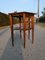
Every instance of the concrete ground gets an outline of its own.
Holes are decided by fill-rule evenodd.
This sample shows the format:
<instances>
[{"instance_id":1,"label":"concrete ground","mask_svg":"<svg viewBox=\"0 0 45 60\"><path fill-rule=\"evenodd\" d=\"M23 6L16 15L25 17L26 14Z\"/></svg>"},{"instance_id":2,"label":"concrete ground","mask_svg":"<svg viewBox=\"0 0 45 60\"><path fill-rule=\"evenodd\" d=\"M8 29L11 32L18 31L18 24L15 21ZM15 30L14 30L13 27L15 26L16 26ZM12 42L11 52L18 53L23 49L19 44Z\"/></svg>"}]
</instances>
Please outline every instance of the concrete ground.
<instances>
[{"instance_id":1,"label":"concrete ground","mask_svg":"<svg viewBox=\"0 0 45 60\"><path fill-rule=\"evenodd\" d=\"M22 39L20 39L20 35L19 31L14 31L14 44L15 44L13 48L12 46L11 42L12 44L11 39L10 28L8 27L6 27L0 30L0 60L45 60L45 28L43 28L37 25L35 25L34 36L34 44L32 44L32 40L31 36L29 41L27 34L29 33L26 33L26 37L27 35L26 40L26 47L24 49L23 43L24 45L23 41L24 43L23 39L24 41L23 36L23 30L22 33ZM27 32L27 31L26 30L26 32Z\"/></svg>"}]
</instances>

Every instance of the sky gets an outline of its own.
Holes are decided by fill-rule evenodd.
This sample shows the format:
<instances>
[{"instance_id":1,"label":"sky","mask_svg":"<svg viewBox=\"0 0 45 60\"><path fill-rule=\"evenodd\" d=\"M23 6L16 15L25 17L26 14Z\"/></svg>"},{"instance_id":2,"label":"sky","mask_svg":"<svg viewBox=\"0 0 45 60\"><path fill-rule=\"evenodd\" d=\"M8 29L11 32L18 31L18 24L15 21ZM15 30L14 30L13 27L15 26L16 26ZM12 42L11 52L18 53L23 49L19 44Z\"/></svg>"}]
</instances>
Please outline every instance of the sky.
<instances>
[{"instance_id":1,"label":"sky","mask_svg":"<svg viewBox=\"0 0 45 60\"><path fill-rule=\"evenodd\" d=\"M0 0L0 12L7 13L9 13L17 11L17 12L24 11L37 13L38 9L38 0ZM44 6L45 8L45 0L39 0L40 2L40 7L39 5L40 9L39 11L40 17L42 15L41 11L42 13Z\"/></svg>"}]
</instances>

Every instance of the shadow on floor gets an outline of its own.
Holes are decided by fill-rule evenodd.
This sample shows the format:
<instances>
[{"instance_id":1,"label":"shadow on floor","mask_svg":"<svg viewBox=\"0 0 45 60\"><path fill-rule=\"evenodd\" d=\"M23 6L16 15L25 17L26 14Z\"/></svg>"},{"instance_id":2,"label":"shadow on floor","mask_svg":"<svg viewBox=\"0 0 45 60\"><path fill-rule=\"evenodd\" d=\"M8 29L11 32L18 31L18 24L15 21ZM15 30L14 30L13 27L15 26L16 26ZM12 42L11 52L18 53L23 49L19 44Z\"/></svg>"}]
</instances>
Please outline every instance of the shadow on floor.
<instances>
[{"instance_id":1,"label":"shadow on floor","mask_svg":"<svg viewBox=\"0 0 45 60\"><path fill-rule=\"evenodd\" d=\"M11 40L11 36L9 39L7 43L3 53L0 60L25 60L23 58L23 54L22 53L20 41L20 37L19 33L15 33L14 37L15 35L14 40L14 44L15 44L13 48L11 42L12 44Z\"/></svg>"}]
</instances>

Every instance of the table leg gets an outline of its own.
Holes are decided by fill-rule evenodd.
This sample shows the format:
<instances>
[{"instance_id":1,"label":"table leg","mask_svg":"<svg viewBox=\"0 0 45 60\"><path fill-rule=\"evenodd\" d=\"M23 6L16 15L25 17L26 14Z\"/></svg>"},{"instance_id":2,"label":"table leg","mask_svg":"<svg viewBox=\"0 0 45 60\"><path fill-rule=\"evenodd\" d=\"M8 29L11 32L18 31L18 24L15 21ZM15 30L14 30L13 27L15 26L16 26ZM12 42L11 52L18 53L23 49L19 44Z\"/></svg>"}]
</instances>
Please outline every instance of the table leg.
<instances>
[{"instance_id":1,"label":"table leg","mask_svg":"<svg viewBox=\"0 0 45 60\"><path fill-rule=\"evenodd\" d=\"M19 24L20 22L19 26L20 24L20 38L22 38L21 33L21 16L19 19Z\"/></svg>"},{"instance_id":2,"label":"table leg","mask_svg":"<svg viewBox=\"0 0 45 60\"><path fill-rule=\"evenodd\" d=\"M34 29L32 29L32 45L34 42Z\"/></svg>"},{"instance_id":3,"label":"table leg","mask_svg":"<svg viewBox=\"0 0 45 60\"><path fill-rule=\"evenodd\" d=\"M13 28L10 29L12 29L11 34L12 42L12 46L14 46L14 37L13 32Z\"/></svg>"},{"instance_id":4,"label":"table leg","mask_svg":"<svg viewBox=\"0 0 45 60\"><path fill-rule=\"evenodd\" d=\"M24 26L23 24L24 28L24 47L25 49L25 45L26 35L26 26L25 17L26 19L25 14L23 14L23 20Z\"/></svg>"},{"instance_id":5,"label":"table leg","mask_svg":"<svg viewBox=\"0 0 45 60\"><path fill-rule=\"evenodd\" d=\"M11 14L10 16L10 26L11 34L12 42L12 46L14 46L14 41L13 30L13 20Z\"/></svg>"},{"instance_id":6,"label":"table leg","mask_svg":"<svg viewBox=\"0 0 45 60\"><path fill-rule=\"evenodd\" d=\"M28 22L29 26L28 27L28 39L30 39L30 19L29 17Z\"/></svg>"},{"instance_id":7,"label":"table leg","mask_svg":"<svg viewBox=\"0 0 45 60\"><path fill-rule=\"evenodd\" d=\"M34 16L31 17L32 21L32 45L34 42Z\"/></svg>"}]
</instances>

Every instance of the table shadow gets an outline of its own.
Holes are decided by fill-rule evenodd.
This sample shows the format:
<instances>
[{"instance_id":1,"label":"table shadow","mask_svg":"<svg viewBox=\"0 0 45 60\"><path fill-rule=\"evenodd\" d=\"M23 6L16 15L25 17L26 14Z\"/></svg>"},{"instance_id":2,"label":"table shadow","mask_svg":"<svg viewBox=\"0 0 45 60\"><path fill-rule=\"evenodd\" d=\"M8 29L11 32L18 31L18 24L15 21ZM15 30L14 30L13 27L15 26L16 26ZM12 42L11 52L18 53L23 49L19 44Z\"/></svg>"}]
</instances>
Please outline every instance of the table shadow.
<instances>
[{"instance_id":1,"label":"table shadow","mask_svg":"<svg viewBox=\"0 0 45 60\"><path fill-rule=\"evenodd\" d=\"M0 60L25 60L23 59L23 55L22 52L23 54L21 47L20 41L20 37L19 33L15 33L14 36L15 36L14 39L14 47L12 47L12 43L11 36L9 39L4 50Z\"/></svg>"}]
</instances>

